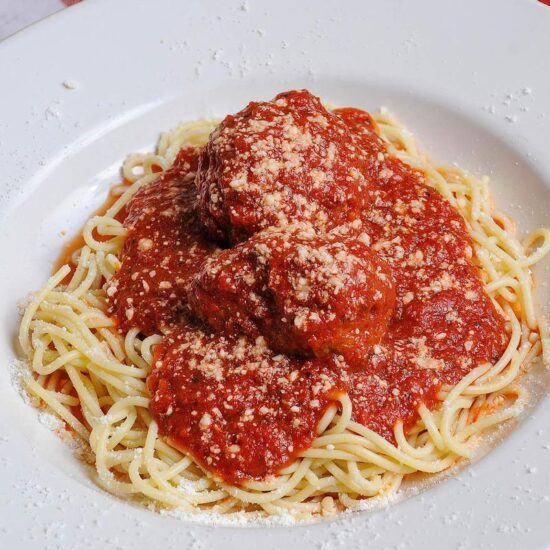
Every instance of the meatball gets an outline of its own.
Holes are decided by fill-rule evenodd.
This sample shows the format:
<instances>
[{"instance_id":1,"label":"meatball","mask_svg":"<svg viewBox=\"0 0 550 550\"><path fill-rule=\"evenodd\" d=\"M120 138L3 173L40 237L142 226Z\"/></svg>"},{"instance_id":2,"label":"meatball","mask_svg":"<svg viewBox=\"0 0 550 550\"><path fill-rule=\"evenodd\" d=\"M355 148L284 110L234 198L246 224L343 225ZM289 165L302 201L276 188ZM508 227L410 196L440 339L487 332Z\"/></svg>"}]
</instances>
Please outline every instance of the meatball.
<instances>
[{"instance_id":1,"label":"meatball","mask_svg":"<svg viewBox=\"0 0 550 550\"><path fill-rule=\"evenodd\" d=\"M319 99L305 90L281 93L271 102L251 102L246 108L235 115L227 116L212 134L201 155L195 181L198 189L200 221L211 237L233 244L241 242L258 231L273 226L281 226L296 222L306 222L325 230L358 218L364 201L366 185L364 166L369 162L363 151L354 144L354 136L340 116L325 109Z\"/></svg>"},{"instance_id":2,"label":"meatball","mask_svg":"<svg viewBox=\"0 0 550 550\"><path fill-rule=\"evenodd\" d=\"M142 333L149 335L179 323L186 306L186 293L188 285L206 258L217 251L217 246L201 234L196 212L196 196L193 179L197 167L198 153L196 148L186 148L181 149L172 167L164 172L154 181L140 188L125 208L126 214L124 225L128 232L125 239L121 256L122 264L108 283L107 290L108 313L116 319L118 329L125 332L138 327Z\"/></svg>"},{"instance_id":3,"label":"meatball","mask_svg":"<svg viewBox=\"0 0 550 550\"><path fill-rule=\"evenodd\" d=\"M370 250L368 235L346 236L340 230L338 235L320 236L310 227L295 227L288 230L271 228L256 234L246 242L225 251L207 261L190 285L188 297L192 312L214 330L230 335L244 333L254 337L263 334L274 351L289 354L322 357L330 353L341 354L350 366L363 364L372 346L378 342L384 334L395 303L395 290L390 271L386 264Z\"/></svg>"}]
</instances>

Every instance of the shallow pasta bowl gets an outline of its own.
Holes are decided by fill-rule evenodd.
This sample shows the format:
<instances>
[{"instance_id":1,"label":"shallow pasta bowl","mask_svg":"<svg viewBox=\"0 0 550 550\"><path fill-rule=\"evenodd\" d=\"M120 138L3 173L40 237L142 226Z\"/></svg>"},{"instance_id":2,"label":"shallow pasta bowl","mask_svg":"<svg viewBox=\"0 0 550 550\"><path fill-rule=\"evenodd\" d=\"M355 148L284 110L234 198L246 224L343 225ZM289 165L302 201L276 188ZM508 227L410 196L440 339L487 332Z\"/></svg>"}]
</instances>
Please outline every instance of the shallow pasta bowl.
<instances>
[{"instance_id":1,"label":"shallow pasta bowl","mask_svg":"<svg viewBox=\"0 0 550 550\"><path fill-rule=\"evenodd\" d=\"M102 201L110 184L118 180L121 161L130 152L151 149L160 132L184 120L233 112L251 99L267 98L284 89L306 87L332 103L374 110L385 105L416 133L421 146L441 162L455 162L475 173L490 175L497 205L516 220L520 233L550 223L548 212L550 161L546 153L549 134L550 99L545 61L550 53L550 9L538 2L488 1L472 10L451 2L425 2L413 7L401 3L317 2L314 7L284 1L270 7L260 2L215 2L208 5L164 0L154 3L122 1L116 3L88 1L26 30L0 44L0 64L4 69L0 123L0 232L3 335L0 339L0 355L6 368L15 357L13 338L18 320L17 302L42 284L60 247ZM6 547L64 546L147 547L154 543L172 546L236 547L299 545L306 547L390 547L399 543L430 548L443 539L448 546L545 548L550 542L545 522L550 510L549 433L550 405L543 395L548 375L541 370L531 390L533 405L510 434L477 463L421 493L377 512L350 514L331 522L301 527L259 526L251 530L197 524L159 515L103 494L68 446L37 421L36 411L26 405L10 380L11 368L0 369L0 477L2 481L0 538ZM536 270L541 310L547 302L547 264ZM442 19L469 33L449 33Z\"/></svg>"}]
</instances>

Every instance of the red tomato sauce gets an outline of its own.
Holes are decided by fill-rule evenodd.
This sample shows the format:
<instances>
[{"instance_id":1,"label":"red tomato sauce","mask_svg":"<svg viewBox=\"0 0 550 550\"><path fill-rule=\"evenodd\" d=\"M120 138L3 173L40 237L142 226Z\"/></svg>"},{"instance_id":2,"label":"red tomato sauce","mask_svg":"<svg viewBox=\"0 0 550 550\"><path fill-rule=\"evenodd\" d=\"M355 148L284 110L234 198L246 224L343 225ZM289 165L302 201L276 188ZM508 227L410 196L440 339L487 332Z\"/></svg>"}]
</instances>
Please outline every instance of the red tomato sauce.
<instances>
[{"instance_id":1,"label":"red tomato sauce","mask_svg":"<svg viewBox=\"0 0 550 550\"><path fill-rule=\"evenodd\" d=\"M356 144L354 135L339 116L332 114L323 107L319 99L305 90L281 93L271 102L252 102L238 114L227 116L213 133L208 143L202 150L196 181L199 197L198 208L201 221L208 234L231 243L243 241L259 230L298 221L309 222L321 228L329 228L357 219L364 205L365 188L369 185L364 175L367 156Z\"/></svg>"},{"instance_id":2,"label":"red tomato sauce","mask_svg":"<svg viewBox=\"0 0 550 550\"><path fill-rule=\"evenodd\" d=\"M173 166L156 180L139 191L126 206L127 214L124 224L129 230L122 253L122 267L112 280L107 292L109 300L109 312L117 321L119 329L125 332L134 327L139 327L147 335L175 325L187 307L186 292L187 286L206 258L219 248L204 237L198 225L195 201L194 175L197 168L199 150L192 148L183 148L175 160Z\"/></svg>"},{"instance_id":3,"label":"red tomato sauce","mask_svg":"<svg viewBox=\"0 0 550 550\"><path fill-rule=\"evenodd\" d=\"M331 157L330 175L315 178L333 189L350 168L362 190L361 209L356 216L357 197L349 194L353 215L345 216L343 199L336 210L344 225L313 225L314 232L336 242L357 237L376 258L344 270L345 250L335 257L335 278L320 279L318 263L308 267L288 260L302 243L279 243L276 255L262 235L264 216L245 226L241 215L249 197L216 191L216 201L226 201L220 211L197 203L196 179L199 195L206 177L196 160L205 150L183 149L172 169L138 192L129 205L125 224L129 230L122 257L122 267L108 290L111 312L123 332L137 326L145 335L163 330L169 334L155 350L154 365L147 383L152 396L150 408L162 434L175 446L190 453L206 470L228 483L238 484L248 479L263 480L290 463L315 440L320 419L343 391L349 395L353 406L353 419L394 443L393 426L402 420L406 432L418 419L418 406L437 407L436 395L443 384L453 384L478 365L499 359L509 340L504 321L485 292L478 270L471 261L473 244L460 214L435 190L427 185L424 174L390 155L369 114L356 109L340 109L330 114L315 100L304 101L304 91L278 95L284 121L296 125L303 144L309 142L309 124L315 124L317 150L303 155L298 166L293 152L287 165L277 165L290 183L284 190L291 195L301 173L324 169L323 158ZM366 341L361 360L350 361L343 327L363 327L353 316L365 311L358 281L374 281L360 269L391 275L391 284L379 284L369 300L393 309L376 315L384 321L385 332ZM215 168L239 166L239 186L250 172L254 194L262 181L275 185L258 167L271 153L264 143L260 159L245 155ZM331 124L362 161L350 163L347 146L344 155L328 151L329 138L322 131ZM302 199L285 202L285 220L303 222L307 208ZM269 137L269 127L253 122L275 152L286 151L293 145ZM246 139L249 149L258 133L243 124L236 141ZM230 117L230 124L236 126L235 118L254 119L256 106ZM322 187L316 190L317 211L328 209ZM300 114L292 119L292 96L299 93ZM231 226L231 206L236 199L238 227ZM213 221L199 222L198 211L204 217L224 211ZM323 346L310 346L316 334L323 334ZM209 165L217 154L211 137ZM211 239L213 234L222 240L223 252ZM213 277L205 277L216 263L221 265ZM272 125L278 120L267 107ZM323 249L324 266L331 256ZM223 243L245 241L230 248ZM219 140L224 156L230 153ZM315 241L316 253L323 247ZM283 327L276 335L272 327Z\"/></svg>"}]
</instances>

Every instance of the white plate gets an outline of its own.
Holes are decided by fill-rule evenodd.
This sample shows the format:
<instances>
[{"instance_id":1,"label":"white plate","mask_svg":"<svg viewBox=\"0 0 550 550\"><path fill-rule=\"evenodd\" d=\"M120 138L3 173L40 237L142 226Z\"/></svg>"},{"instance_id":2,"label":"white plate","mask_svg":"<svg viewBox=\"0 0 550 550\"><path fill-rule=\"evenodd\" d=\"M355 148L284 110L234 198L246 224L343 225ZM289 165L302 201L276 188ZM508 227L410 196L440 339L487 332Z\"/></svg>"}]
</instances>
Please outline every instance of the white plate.
<instances>
[{"instance_id":1,"label":"white plate","mask_svg":"<svg viewBox=\"0 0 550 550\"><path fill-rule=\"evenodd\" d=\"M516 218L522 231L550 223L550 158L548 154L550 105L550 9L533 0L487 0L483 2L429 1L340 2L256 1L105 0L84 2L20 33L0 45L0 327L0 360L5 368L12 359L18 300L42 284L63 241L61 229L73 233L102 200L110 183L117 181L120 162L128 152L152 147L160 131L186 119L235 111L251 99L267 99L283 89L306 87L334 103L374 109L384 104L418 134L422 146L440 161L455 161L474 172L491 174L498 205ZM93 485L87 471L60 440L42 425L11 384L9 368L0 369L0 548L225 548L421 548L550 548L550 400L542 401L507 439L478 463L420 495L373 514L346 515L345 519L308 526L241 529L191 524L158 515L109 496ZM542 291L550 278L544 268L537 274ZM72 81L76 89L64 88L63 81Z\"/></svg>"}]
</instances>

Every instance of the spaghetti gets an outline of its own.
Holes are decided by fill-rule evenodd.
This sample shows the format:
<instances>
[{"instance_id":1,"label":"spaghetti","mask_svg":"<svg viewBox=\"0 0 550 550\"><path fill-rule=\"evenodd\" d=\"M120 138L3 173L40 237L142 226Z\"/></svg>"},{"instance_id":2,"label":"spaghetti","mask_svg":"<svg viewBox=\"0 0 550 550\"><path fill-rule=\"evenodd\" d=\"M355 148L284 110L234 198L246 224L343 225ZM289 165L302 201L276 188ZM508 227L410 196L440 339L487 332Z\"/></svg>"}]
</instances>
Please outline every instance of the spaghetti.
<instances>
[{"instance_id":1,"label":"spaghetti","mask_svg":"<svg viewBox=\"0 0 550 550\"><path fill-rule=\"evenodd\" d=\"M492 209L487 178L476 178L453 166L436 166L420 153L411 134L385 112L373 116L388 153L423 173L427 184L436 190L459 212L475 245L472 261L479 267L483 285L496 311L506 319L509 340L498 360L473 367L458 383L440 386L435 397L436 406L419 405L416 423L409 427L399 420L393 427L392 441L355 420L352 399L342 391L323 412L311 444L275 475L232 484L207 471L192 455L181 451L162 436L150 410L150 393L146 382L154 362L155 351L166 336L160 332L146 337L135 327L120 334L109 312L109 284L121 268L122 251L128 232L122 216L135 195L171 167L182 147L204 147L218 122L206 120L187 123L162 136L154 154L130 156L123 165L123 176L128 185L117 187L118 198L103 215L91 218L83 228L84 246L74 255L74 266L62 266L28 304L21 323L19 340L33 372L26 380L27 389L64 420L69 427L90 445L99 484L115 495L137 497L157 506L218 513L261 511L265 515L291 513L298 518L331 514L343 509L360 509L370 500L397 492L404 477L418 472L432 474L446 470L464 458L472 457L475 439L487 429L518 415L527 399L518 378L548 351L541 334L532 296L533 281L530 268L550 250L550 231L539 228L522 243L516 237L512 221Z\"/></svg>"}]
</instances>

